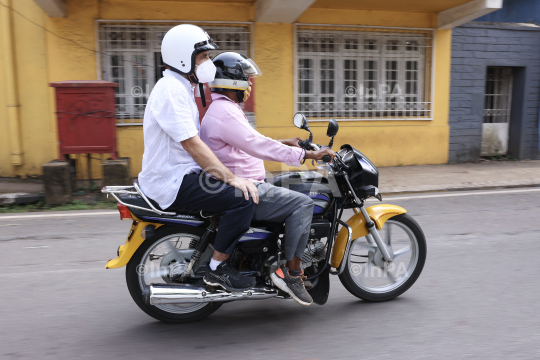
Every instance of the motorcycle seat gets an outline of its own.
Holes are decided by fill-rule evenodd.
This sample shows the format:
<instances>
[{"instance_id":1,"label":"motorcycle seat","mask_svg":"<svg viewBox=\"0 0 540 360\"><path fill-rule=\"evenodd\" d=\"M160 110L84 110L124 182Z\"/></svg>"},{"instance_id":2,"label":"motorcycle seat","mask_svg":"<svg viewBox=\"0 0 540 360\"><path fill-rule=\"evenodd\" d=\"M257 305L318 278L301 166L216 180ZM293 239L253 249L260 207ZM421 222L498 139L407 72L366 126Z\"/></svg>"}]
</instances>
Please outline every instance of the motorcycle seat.
<instances>
[{"instance_id":1,"label":"motorcycle seat","mask_svg":"<svg viewBox=\"0 0 540 360\"><path fill-rule=\"evenodd\" d=\"M134 205L140 207L147 208L148 211L140 209L129 207L131 211L136 217L144 216L168 216L166 215L159 215L153 212L148 205L144 199L140 195L120 194L117 196L125 203L130 205ZM188 208L174 208L166 210L168 212L174 212L178 214L182 214L200 216L201 211L199 210ZM157 210L164 211L157 203L151 199L148 199ZM214 213L203 211L202 215L206 217L209 216L214 215Z\"/></svg>"}]
</instances>

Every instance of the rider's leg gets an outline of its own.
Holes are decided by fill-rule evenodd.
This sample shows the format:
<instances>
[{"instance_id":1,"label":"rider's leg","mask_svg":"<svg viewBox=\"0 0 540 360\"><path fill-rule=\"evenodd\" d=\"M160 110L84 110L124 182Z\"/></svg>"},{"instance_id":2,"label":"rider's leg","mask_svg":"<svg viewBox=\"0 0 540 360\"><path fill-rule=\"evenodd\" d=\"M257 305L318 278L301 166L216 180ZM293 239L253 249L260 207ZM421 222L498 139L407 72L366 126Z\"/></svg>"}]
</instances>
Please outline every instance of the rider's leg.
<instances>
[{"instance_id":1,"label":"rider's leg","mask_svg":"<svg viewBox=\"0 0 540 360\"><path fill-rule=\"evenodd\" d=\"M232 251L231 245L249 229L255 206L251 199L246 201L241 192L237 192L235 188L215 179L203 175L189 174L184 177L177 197L175 201L167 210L173 210L176 208L188 208L216 213L220 215L220 222L214 245L216 260L225 260Z\"/></svg>"},{"instance_id":2,"label":"rider's leg","mask_svg":"<svg viewBox=\"0 0 540 360\"><path fill-rule=\"evenodd\" d=\"M256 205L254 219L281 222L285 222L285 235L284 250L288 268L294 271L300 271L301 258L305 250L309 235L313 213L313 200L308 196L298 192L264 183L257 186L259 191L259 204Z\"/></svg>"},{"instance_id":3,"label":"rider's leg","mask_svg":"<svg viewBox=\"0 0 540 360\"><path fill-rule=\"evenodd\" d=\"M290 271L297 272L301 272L301 259L296 256L293 256L293 259L289 261L287 261L285 265Z\"/></svg>"},{"instance_id":4,"label":"rider's leg","mask_svg":"<svg viewBox=\"0 0 540 360\"><path fill-rule=\"evenodd\" d=\"M230 254L222 253L216 250L214 250L212 258L213 259L219 262L221 262L226 260L229 258Z\"/></svg>"},{"instance_id":5,"label":"rider's leg","mask_svg":"<svg viewBox=\"0 0 540 360\"><path fill-rule=\"evenodd\" d=\"M287 268L293 271L300 271L301 258L305 250L307 243L311 226L311 222L313 215L313 200L306 195L299 193L293 194L296 198L295 202L301 204L285 221L285 257L287 261Z\"/></svg>"},{"instance_id":6,"label":"rider's leg","mask_svg":"<svg viewBox=\"0 0 540 360\"><path fill-rule=\"evenodd\" d=\"M216 234L216 238L214 244L213 267L206 270L204 280L208 285L219 286L231 291L235 291L252 288L255 284L255 279L242 275L226 261L233 249L236 242L249 228L254 211L255 204L250 200L246 200L240 192L236 192L235 188L212 178L201 177L195 174L191 174L184 177L176 201L166 210L173 210L177 208L188 208L206 211L219 214L220 218L219 229Z\"/></svg>"},{"instance_id":7,"label":"rider's leg","mask_svg":"<svg viewBox=\"0 0 540 360\"><path fill-rule=\"evenodd\" d=\"M311 226L311 221L313 213L313 203L312 199L303 194L280 187L275 187L269 184L258 184L259 196L259 204L256 205L254 219L278 222L285 222L285 234L284 251L287 262L287 266L282 266L275 272L271 274L272 280L277 287L286 292L298 302L303 305L307 305L311 304L313 300L305 288L303 280L301 276L301 258L306 246Z\"/></svg>"}]
</instances>

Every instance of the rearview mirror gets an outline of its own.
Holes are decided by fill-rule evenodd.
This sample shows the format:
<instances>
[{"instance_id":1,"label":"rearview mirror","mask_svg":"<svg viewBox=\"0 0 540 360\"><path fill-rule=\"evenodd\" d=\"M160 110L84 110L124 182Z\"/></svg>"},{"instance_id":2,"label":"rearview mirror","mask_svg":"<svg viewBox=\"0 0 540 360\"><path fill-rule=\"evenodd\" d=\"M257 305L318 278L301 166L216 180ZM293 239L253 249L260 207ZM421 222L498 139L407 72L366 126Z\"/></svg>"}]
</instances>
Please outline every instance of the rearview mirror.
<instances>
[{"instance_id":1,"label":"rearview mirror","mask_svg":"<svg viewBox=\"0 0 540 360\"><path fill-rule=\"evenodd\" d=\"M337 133L339 129L339 126L336 120L334 119L330 119L326 135L329 137L334 137Z\"/></svg>"},{"instance_id":2,"label":"rearview mirror","mask_svg":"<svg viewBox=\"0 0 540 360\"><path fill-rule=\"evenodd\" d=\"M308 130L307 120L303 114L301 113L296 113L293 118L293 122L296 127L300 129Z\"/></svg>"}]
</instances>

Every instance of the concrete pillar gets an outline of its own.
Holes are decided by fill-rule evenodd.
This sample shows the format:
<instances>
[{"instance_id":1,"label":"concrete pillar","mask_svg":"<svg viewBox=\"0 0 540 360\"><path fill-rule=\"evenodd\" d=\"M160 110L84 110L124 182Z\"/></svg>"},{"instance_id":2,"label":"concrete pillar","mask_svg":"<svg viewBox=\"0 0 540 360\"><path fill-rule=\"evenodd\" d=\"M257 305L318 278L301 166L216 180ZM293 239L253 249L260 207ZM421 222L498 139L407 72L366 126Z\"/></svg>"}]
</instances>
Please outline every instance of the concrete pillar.
<instances>
[{"instance_id":1,"label":"concrete pillar","mask_svg":"<svg viewBox=\"0 0 540 360\"><path fill-rule=\"evenodd\" d=\"M45 189L45 202L48 204L60 204L70 202L72 201L72 194L74 190L72 187L72 180L69 162L55 160L43 165L43 169Z\"/></svg>"},{"instance_id":2,"label":"concrete pillar","mask_svg":"<svg viewBox=\"0 0 540 360\"><path fill-rule=\"evenodd\" d=\"M130 167L130 158L125 157L123 158L119 158L116 160L107 160L102 162L103 170L103 186L113 186L132 185L133 183L131 176Z\"/></svg>"}]
</instances>

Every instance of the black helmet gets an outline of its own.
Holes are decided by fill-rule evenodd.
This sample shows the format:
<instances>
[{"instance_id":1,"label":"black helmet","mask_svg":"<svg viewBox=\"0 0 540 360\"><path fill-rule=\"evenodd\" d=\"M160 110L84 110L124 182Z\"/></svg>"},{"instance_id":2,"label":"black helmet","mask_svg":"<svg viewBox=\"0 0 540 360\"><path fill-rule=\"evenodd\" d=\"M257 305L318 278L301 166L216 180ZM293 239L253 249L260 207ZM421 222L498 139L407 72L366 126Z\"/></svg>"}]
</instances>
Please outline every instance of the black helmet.
<instances>
[{"instance_id":1,"label":"black helmet","mask_svg":"<svg viewBox=\"0 0 540 360\"><path fill-rule=\"evenodd\" d=\"M262 75L262 73L258 67L253 61L242 54L234 52L225 52L215 56L212 60L216 68L215 80L208 84L212 92L213 91L236 91L239 102L242 102L244 97L244 91L249 88L249 78Z\"/></svg>"}]
</instances>

